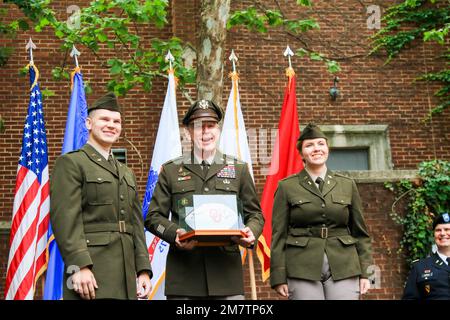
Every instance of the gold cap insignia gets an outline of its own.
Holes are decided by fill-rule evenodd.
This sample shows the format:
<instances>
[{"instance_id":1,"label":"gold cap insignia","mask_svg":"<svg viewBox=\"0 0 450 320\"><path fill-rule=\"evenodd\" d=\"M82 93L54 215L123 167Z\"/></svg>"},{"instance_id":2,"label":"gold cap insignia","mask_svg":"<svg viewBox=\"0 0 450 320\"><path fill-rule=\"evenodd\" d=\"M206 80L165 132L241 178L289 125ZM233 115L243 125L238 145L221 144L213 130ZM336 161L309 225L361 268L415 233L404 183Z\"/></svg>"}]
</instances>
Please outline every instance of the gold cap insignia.
<instances>
[{"instance_id":1,"label":"gold cap insignia","mask_svg":"<svg viewBox=\"0 0 450 320\"><path fill-rule=\"evenodd\" d=\"M201 100L199 103L199 107L202 109L207 109L209 108L209 104L207 100Z\"/></svg>"}]
</instances>

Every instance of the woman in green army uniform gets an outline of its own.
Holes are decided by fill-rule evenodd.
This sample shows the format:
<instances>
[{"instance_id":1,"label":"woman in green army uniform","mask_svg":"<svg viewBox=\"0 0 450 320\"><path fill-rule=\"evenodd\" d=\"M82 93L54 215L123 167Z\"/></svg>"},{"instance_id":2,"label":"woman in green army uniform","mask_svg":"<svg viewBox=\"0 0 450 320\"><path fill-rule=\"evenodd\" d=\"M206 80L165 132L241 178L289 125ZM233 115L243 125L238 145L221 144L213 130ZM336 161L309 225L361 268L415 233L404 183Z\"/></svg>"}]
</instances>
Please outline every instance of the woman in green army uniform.
<instances>
[{"instance_id":1,"label":"woman in green army uniform","mask_svg":"<svg viewBox=\"0 0 450 320\"><path fill-rule=\"evenodd\" d=\"M326 167L329 151L327 138L316 125L309 124L303 131L298 140L297 146L306 167L299 173L288 177L280 181L275 196L273 208L270 279L271 285L280 296L295 300L335 300L339 299L352 300L359 299L359 294L365 294L370 286L368 268L371 263L371 242L363 217L360 197L355 182L351 179L330 171Z\"/></svg>"}]
</instances>

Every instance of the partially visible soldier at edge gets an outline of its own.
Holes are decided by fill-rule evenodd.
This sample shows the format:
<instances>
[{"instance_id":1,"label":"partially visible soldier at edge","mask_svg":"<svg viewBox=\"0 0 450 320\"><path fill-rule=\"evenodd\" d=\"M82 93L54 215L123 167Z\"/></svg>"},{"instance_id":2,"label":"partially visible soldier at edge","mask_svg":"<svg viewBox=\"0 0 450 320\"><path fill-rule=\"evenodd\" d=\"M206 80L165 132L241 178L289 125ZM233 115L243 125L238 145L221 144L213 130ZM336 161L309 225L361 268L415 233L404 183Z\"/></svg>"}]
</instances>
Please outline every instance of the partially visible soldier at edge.
<instances>
[{"instance_id":1,"label":"partially visible soldier at edge","mask_svg":"<svg viewBox=\"0 0 450 320\"><path fill-rule=\"evenodd\" d=\"M159 237L171 244L167 259L166 269L165 292L168 299L180 299L184 300L199 299L244 299L243 272L240 252L238 244L244 247L253 247L262 231L264 221L253 181L246 163L220 152L217 148L220 135L220 125L223 115L222 109L210 100L199 100L191 106L184 117L183 123L191 138L193 150L163 165L153 195L145 222L146 228ZM235 194L242 202L245 226L242 230L247 236L233 239L237 244L227 246L207 247L197 247L194 240L179 241L179 237L186 232L181 225L183 203L189 202L194 194L200 195L221 194ZM173 215L169 221L169 212Z\"/></svg>"},{"instance_id":2,"label":"partially visible soldier at edge","mask_svg":"<svg viewBox=\"0 0 450 320\"><path fill-rule=\"evenodd\" d=\"M433 222L433 226L434 238L437 249L431 256L415 261L409 274L404 291L403 300L450 300L450 218L449 213L444 213L436 216Z\"/></svg>"},{"instance_id":3,"label":"partially visible soldier at edge","mask_svg":"<svg viewBox=\"0 0 450 320\"><path fill-rule=\"evenodd\" d=\"M144 228L141 207L137 192L136 178L131 169L112 157L111 147L118 140L122 129L120 107L114 94L109 93L96 101L88 110L86 125L89 132L88 142L80 149L60 156L55 163L51 178L51 222L56 241L65 264L63 291L63 299L127 299L146 298L150 291L152 273L144 235Z\"/></svg>"}]
</instances>

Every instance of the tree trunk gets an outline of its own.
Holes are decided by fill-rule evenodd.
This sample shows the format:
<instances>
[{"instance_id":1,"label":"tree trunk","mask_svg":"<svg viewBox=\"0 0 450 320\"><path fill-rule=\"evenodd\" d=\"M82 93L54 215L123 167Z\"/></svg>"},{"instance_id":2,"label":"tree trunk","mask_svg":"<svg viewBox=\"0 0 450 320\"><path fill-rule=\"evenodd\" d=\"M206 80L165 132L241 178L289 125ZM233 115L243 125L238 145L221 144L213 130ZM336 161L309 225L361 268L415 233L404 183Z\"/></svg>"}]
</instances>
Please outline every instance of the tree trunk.
<instances>
[{"instance_id":1,"label":"tree trunk","mask_svg":"<svg viewBox=\"0 0 450 320\"><path fill-rule=\"evenodd\" d=\"M230 0L201 0L201 16L200 39L199 48L197 56L197 85L198 99L208 99L213 101L222 106L223 72L223 64L225 52L224 48L227 33L226 24L229 16L230 6Z\"/></svg>"}]
</instances>

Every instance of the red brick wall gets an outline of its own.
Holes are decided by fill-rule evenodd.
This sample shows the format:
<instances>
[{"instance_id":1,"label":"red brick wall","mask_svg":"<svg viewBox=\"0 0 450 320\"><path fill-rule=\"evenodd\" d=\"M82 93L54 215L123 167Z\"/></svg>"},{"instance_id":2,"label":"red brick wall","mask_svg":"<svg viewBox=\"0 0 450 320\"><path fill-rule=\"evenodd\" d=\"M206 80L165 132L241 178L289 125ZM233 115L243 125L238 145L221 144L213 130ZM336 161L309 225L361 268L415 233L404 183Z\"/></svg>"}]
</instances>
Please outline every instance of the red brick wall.
<instances>
[{"instance_id":1,"label":"red brick wall","mask_svg":"<svg viewBox=\"0 0 450 320\"><path fill-rule=\"evenodd\" d=\"M376 32L366 27L367 11L360 0L316 1L313 10L298 9L293 5L285 11L289 18L305 18L309 13L317 18L322 29L302 38L311 48L340 59L342 70L338 75L341 80L338 85L342 95L334 102L329 101L328 92L334 78L327 73L322 63L311 62L305 58L293 57L292 63L297 75L297 96L300 124L314 121L319 124L388 124L393 163L396 169L414 169L420 161L435 158L450 159L450 119L448 111L433 120L433 126L419 121L429 112L429 106L437 103L432 94L438 87L413 81L419 72L436 70L443 62L434 58L442 47L417 42L419 49L410 49L400 55L399 59L386 66L382 56L365 57L369 50L369 36ZM22 128L28 101L28 78L18 76L18 70L29 62L24 47L30 35L38 47L33 56L40 71L40 89L51 89L57 94L44 100L44 108L48 138L50 169L60 153L69 96L69 84L51 79L51 68L63 64L65 53L59 52L59 41L48 31L40 33L28 32L13 40L1 38L1 44L14 47L15 51L8 64L0 69L0 113L6 123L6 132L0 135L0 221L10 221L11 217L17 160L22 136ZM266 34L253 34L242 28L229 31L226 48L227 57L233 48L239 59L237 66L240 77L240 92L246 127L260 132L277 127L286 80L284 73L288 63L282 54L288 43L294 51L300 48L300 42L280 31L272 31ZM128 148L128 162L137 175L140 194L143 194L155 136L166 88L166 80L156 80L150 94L136 88L120 101L124 107L124 135L139 150L139 155L123 137L116 147ZM371 294L369 298L398 298L403 279L403 260L395 255L400 233L388 216L392 200L382 185L360 185L365 204L369 228L374 237L375 258L382 270L385 287ZM162 29L147 27L141 29L147 39L154 37L167 38L174 34L195 45L198 39L199 1L175 1L168 18L169 24ZM100 61L83 47L78 47L82 54L79 59L85 81L89 81L95 92L87 98L90 103L106 91L105 86L110 77L108 70L101 66ZM260 195L266 178L261 174L263 156L257 142L251 141L257 190ZM0 235L0 274L4 277L7 254L7 236ZM72 1L58 1L53 8L63 19L67 19L66 8ZM190 104L179 92L177 98L180 116ZM260 298L274 297L273 293L257 281ZM250 5L252 1L232 1L232 10ZM225 80L222 106L226 102L231 82ZM232 70L227 58L224 62L224 75ZM111 57L113 52L101 51L100 57ZM378 1L384 9L391 1ZM195 90L193 85L189 91L195 99ZM73 64L69 56L65 64ZM76 3L87 5L88 0ZM283 5L296 2L282 1ZM0 7L12 7L5 3ZM256 262L256 274L260 273ZM0 292L5 284L1 281Z\"/></svg>"}]
</instances>

